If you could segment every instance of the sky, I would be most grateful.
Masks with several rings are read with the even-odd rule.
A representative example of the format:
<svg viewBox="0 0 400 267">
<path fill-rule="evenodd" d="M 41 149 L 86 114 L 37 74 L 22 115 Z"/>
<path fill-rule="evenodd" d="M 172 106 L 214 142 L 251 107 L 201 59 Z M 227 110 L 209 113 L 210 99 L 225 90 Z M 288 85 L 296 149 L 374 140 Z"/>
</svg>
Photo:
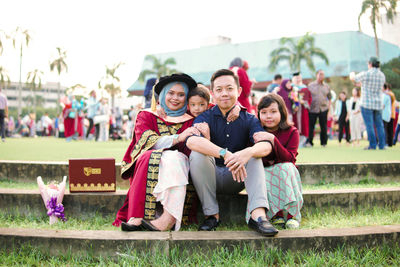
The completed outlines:
<svg viewBox="0 0 400 267">
<path fill-rule="evenodd" d="M 67 51 L 68 72 L 61 75 L 61 84 L 68 87 L 79 83 L 91 89 L 97 88 L 98 81 L 105 75 L 106 66 L 110 67 L 120 62 L 124 63 L 116 73 L 121 78 L 121 89 L 126 89 L 137 80 L 145 54 L 169 52 L 200 47 L 204 38 L 220 35 L 230 37 L 233 43 L 239 43 L 303 35 L 307 32 L 321 33 L 358 30 L 357 22 L 362 0 L 282 0 L 278 1 L 266 0 L 262 1 L 254 0 L 239 1 L 233 0 L 204 0 L 200 1 L 182 0 L 107 1 L 43 0 L 1 0 L 0 29 L 9 34 L 18 27 L 28 30 L 33 38 L 23 53 L 22 82 L 26 81 L 27 73 L 35 69 L 43 70 L 44 74 L 44 82 L 58 82 L 58 75 L 49 71 L 49 62 L 57 55 L 56 46 Z M 19 52 L 13 48 L 10 41 L 5 44 L 3 54 L 0 58 L 0 65 L 7 69 L 12 81 L 19 81 Z M 362 23 L 362 31 L 372 36 L 372 31 L 368 21 L 368 17 L 364 16 Z"/>
</svg>

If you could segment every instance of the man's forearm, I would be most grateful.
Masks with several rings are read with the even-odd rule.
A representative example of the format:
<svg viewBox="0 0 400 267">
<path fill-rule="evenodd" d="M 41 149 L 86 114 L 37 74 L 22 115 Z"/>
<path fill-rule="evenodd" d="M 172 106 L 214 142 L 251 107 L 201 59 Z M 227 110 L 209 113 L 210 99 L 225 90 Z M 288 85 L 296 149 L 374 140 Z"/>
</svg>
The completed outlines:
<svg viewBox="0 0 400 267">
<path fill-rule="evenodd" d="M 252 157 L 257 158 L 265 157 L 266 156 L 270 154 L 272 150 L 272 145 L 268 142 L 262 141 L 255 144 L 251 147 L 245 148 L 248 149 L 252 156 Z"/>
<path fill-rule="evenodd" d="M 218 158 L 220 156 L 219 152 L 222 148 L 214 144 L 206 138 L 198 136 L 193 136 L 189 137 L 186 144 L 189 149 L 206 155 Z"/>
</svg>

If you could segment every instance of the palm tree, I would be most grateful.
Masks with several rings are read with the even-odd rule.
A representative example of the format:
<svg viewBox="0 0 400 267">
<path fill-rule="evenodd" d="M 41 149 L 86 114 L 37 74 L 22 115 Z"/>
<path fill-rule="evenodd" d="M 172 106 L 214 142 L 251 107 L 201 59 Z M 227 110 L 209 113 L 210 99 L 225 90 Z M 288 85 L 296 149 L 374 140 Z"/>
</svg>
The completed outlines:
<svg viewBox="0 0 400 267">
<path fill-rule="evenodd" d="M 64 70 L 66 72 L 68 71 L 68 67 L 65 61 L 66 57 L 66 51 L 61 49 L 60 47 L 57 47 L 58 57 L 53 60 L 50 64 L 50 71 L 52 71 L 55 69 L 56 69 L 59 77 L 58 83 L 57 96 L 57 113 L 59 113 L 59 107 L 58 103 L 60 102 L 60 89 L 61 85 L 60 80 L 61 74 Z"/>
<path fill-rule="evenodd" d="M 22 63 L 23 51 L 23 47 L 28 47 L 31 37 L 29 31 L 25 29 L 25 30 L 19 27 L 18 26 L 14 32 L 13 31 L 10 37 L 12 40 L 13 45 L 14 49 L 18 49 L 19 47 L 20 53 L 19 76 L 18 95 L 18 114 L 21 114 L 21 104 L 22 96 L 21 98 L 22 86 L 21 76 L 22 72 Z"/>
<path fill-rule="evenodd" d="M 4 48 L 4 43 L 3 45 L 4 40 L 8 37 L 7 36 L 3 30 L 0 30 L 0 56 L 2 55 Z"/>
<path fill-rule="evenodd" d="M 27 84 L 30 88 L 33 101 L 34 110 L 34 114 L 36 114 L 36 92 L 37 90 L 41 90 L 42 86 L 42 82 L 43 72 L 37 69 L 35 69 L 27 74 L 27 78 L 26 82 Z"/>
<path fill-rule="evenodd" d="M 98 86 L 99 88 L 103 88 L 104 89 L 111 95 L 111 101 L 112 99 L 111 105 L 112 109 L 114 109 L 114 105 L 115 95 L 119 94 L 121 91 L 120 84 L 119 86 L 120 79 L 116 74 L 117 69 L 122 65 L 125 64 L 121 62 L 117 64 L 110 68 L 106 66 L 106 75 L 99 81 Z"/>
<path fill-rule="evenodd" d="M 170 68 L 169 65 L 176 65 L 176 62 L 174 58 L 168 58 L 163 62 L 155 56 L 153 55 L 148 55 L 145 57 L 145 61 L 151 61 L 153 66 L 152 69 L 146 69 L 141 71 L 139 75 L 139 81 L 140 81 L 144 82 L 147 75 L 154 75 L 158 78 L 163 77 L 161 76 L 169 75 L 178 71 L 175 69 Z"/>
<path fill-rule="evenodd" d="M 376 55 L 379 59 L 379 46 L 378 39 L 376 31 L 376 24 L 382 22 L 382 16 L 380 12 L 381 8 L 386 10 L 386 16 L 387 22 L 393 23 L 393 20 L 396 15 L 396 8 L 398 0 L 364 0 L 362 3 L 361 11 L 358 17 L 358 23 L 360 33 L 361 29 L 360 19 L 369 9 L 370 13 L 370 20 L 374 33 L 375 41 Z"/>
<path fill-rule="evenodd" d="M 313 57 L 318 57 L 325 61 L 326 64 L 329 65 L 329 61 L 325 53 L 321 48 L 315 47 L 315 38 L 308 33 L 301 37 L 295 42 L 293 38 L 284 37 L 280 39 L 280 44 L 281 46 L 275 49 L 270 53 L 271 61 L 268 67 L 273 72 L 281 61 L 288 61 L 291 71 L 301 71 L 301 62 L 305 61 L 307 66 L 313 74 L 315 71 L 315 66 L 313 62 Z"/>
<path fill-rule="evenodd" d="M 0 66 L 0 88 L 1 90 L 4 86 L 5 88 L 6 82 L 9 86 L 10 82 L 10 78 L 7 71 L 4 67 Z"/>
<path fill-rule="evenodd" d="M 67 89 L 68 93 L 70 93 L 74 95 L 85 95 L 85 92 L 84 92 L 86 88 L 85 86 L 78 83 L 79 84 L 76 84 L 72 86 Z"/>
</svg>

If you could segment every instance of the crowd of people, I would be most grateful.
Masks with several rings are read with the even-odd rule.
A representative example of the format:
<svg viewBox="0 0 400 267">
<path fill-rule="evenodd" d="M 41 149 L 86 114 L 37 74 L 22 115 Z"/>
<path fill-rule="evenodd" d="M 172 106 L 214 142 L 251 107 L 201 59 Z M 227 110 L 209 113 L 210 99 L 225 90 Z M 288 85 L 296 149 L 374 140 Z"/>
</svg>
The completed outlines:
<svg viewBox="0 0 400 267">
<path fill-rule="evenodd" d="M 345 88 L 338 88 L 340 92 L 337 98 L 335 91 L 326 83 L 324 70 L 316 71 L 316 79 L 305 85 L 300 72 L 296 72 L 286 79 L 279 74 L 275 75 L 273 80 L 266 89 L 266 93 L 274 93 L 280 95 L 283 99 L 288 112 L 288 120 L 298 129 L 300 136 L 299 147 L 313 147 L 316 121 L 319 121 L 320 145 L 326 147 L 328 140 L 336 136 L 340 145 L 344 137 L 348 144 L 359 146 L 361 139 L 368 137 L 370 144 L 364 149 L 376 149 L 377 141 L 382 140 L 379 144 L 379 150 L 396 144 L 400 129 L 398 117 L 398 111 L 399 105 L 391 88 L 390 84 L 386 83 L 384 75 L 379 69 L 380 61 L 373 56 L 368 62 L 368 71 L 362 72 L 356 76 L 352 73 L 350 80 L 355 81 L 349 98 Z M 257 101 L 250 97 L 252 84 L 247 75 L 248 63 L 244 64 L 240 58 L 235 58 L 231 63 L 231 68 L 239 78 L 242 89 L 241 96 L 238 100 L 242 106 L 246 107 L 249 112 L 256 114 Z M 373 116 L 368 113 L 372 112 Z"/>
<path fill-rule="evenodd" d="M 35 112 L 20 116 L 16 119 L 12 116 L 8 116 L 8 109 L 0 109 L 0 120 L 3 120 L 1 131 L 2 131 L 2 139 L 4 142 L 6 137 L 42 137 L 53 136 L 59 138 L 64 138 L 68 142 L 75 140 L 90 140 L 103 141 L 125 139 L 130 139 L 137 112 L 142 109 L 142 105 L 133 106 L 125 113 L 118 107 L 111 109 L 106 98 L 96 99 L 96 92 L 92 91 L 88 99 L 82 98 L 78 99 L 74 96 L 66 96 L 62 98 L 60 104 L 62 107 L 62 111 L 60 115 L 56 117 L 51 117 L 47 111 L 40 118 L 36 118 Z M 6 107 L 7 99 L 3 94 L 0 102 Z"/>
</svg>

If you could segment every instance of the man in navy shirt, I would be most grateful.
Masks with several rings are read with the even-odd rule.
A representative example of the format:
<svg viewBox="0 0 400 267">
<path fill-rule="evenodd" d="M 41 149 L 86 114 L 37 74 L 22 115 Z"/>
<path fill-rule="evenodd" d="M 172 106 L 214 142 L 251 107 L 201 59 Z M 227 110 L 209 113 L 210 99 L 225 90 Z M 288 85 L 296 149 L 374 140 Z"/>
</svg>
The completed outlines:
<svg viewBox="0 0 400 267">
<path fill-rule="evenodd" d="M 269 222 L 266 217 L 266 209 L 268 209 L 267 192 L 264 170 L 261 158 L 269 154 L 273 148 L 270 141 L 254 143 L 253 134 L 263 130 L 258 120 L 254 115 L 242 110 L 236 120 L 232 122 L 227 122 L 227 116 L 235 105 L 241 92 L 238 79 L 231 70 L 223 69 L 214 73 L 211 79 L 211 90 L 216 106 L 204 112 L 195 119 L 194 124 L 199 123 L 206 128 L 207 133 L 203 136 L 210 136 L 210 140 L 200 136 L 190 136 L 187 140 L 187 145 L 192 151 L 190 158 L 190 170 L 192 179 L 198 195 L 202 204 L 205 220 L 198 230 L 213 231 L 219 224 L 219 210 L 216 193 L 225 193 L 232 194 L 237 193 L 246 188 L 249 200 L 249 208 L 251 215 L 248 223 L 249 227 L 266 236 L 275 236 L 278 232 Z"/>
</svg>

